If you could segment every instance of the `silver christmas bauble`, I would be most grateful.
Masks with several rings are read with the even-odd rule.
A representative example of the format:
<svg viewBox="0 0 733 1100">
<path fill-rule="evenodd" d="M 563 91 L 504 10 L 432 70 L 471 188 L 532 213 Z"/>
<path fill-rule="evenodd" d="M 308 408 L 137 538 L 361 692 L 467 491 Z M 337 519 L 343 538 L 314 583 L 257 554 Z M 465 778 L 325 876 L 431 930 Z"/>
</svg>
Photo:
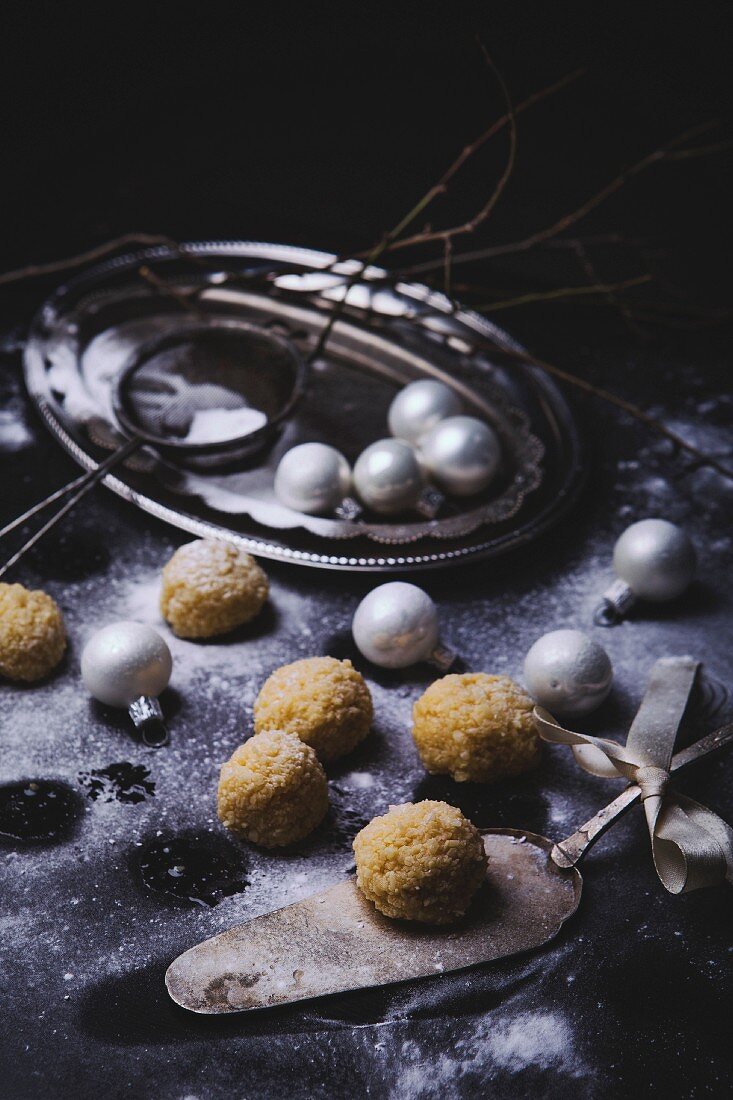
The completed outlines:
<svg viewBox="0 0 733 1100">
<path fill-rule="evenodd" d="M 376 512 L 389 515 L 409 509 L 415 506 L 425 486 L 425 476 L 414 450 L 408 443 L 397 439 L 384 439 L 371 444 L 358 458 L 354 467 L 353 480 L 356 491 L 363 503 Z"/>
<path fill-rule="evenodd" d="M 616 542 L 613 555 L 613 566 L 617 576 L 627 584 L 635 596 L 649 601 L 662 602 L 673 599 L 685 590 L 693 578 L 696 562 L 695 550 L 689 537 L 682 529 L 663 519 L 646 519 L 631 525 Z"/>
<path fill-rule="evenodd" d="M 437 380 L 423 379 L 409 384 L 395 397 L 390 406 L 388 414 L 388 423 L 391 434 L 416 445 L 422 436 L 445 418 L 461 414 L 462 404 L 457 394 L 447 385 Z"/>
<path fill-rule="evenodd" d="M 352 630 L 355 643 L 364 656 L 374 664 L 387 668 L 402 668 L 427 659 L 438 645 L 438 617 L 435 605 L 428 595 L 417 586 L 403 582 L 389 582 L 376 588 L 361 601 L 354 616 Z"/>
<path fill-rule="evenodd" d="M 591 638 L 577 630 L 563 629 L 544 634 L 528 651 L 524 664 L 524 678 L 527 689 L 535 701 L 552 713 L 568 715 L 585 715 L 596 709 L 609 693 L 613 677 L 611 662 L 605 650 Z"/>
<path fill-rule="evenodd" d="M 111 624 L 97 631 L 87 642 L 81 655 L 81 675 L 87 690 L 100 702 L 114 707 L 127 708 L 141 697 L 157 697 L 168 684 L 172 669 L 171 652 L 163 639 L 152 627 L 131 621 L 119 621 Z"/>
<path fill-rule="evenodd" d="M 501 446 L 496 432 L 483 421 L 467 416 L 454 416 L 441 421 L 420 440 L 420 452 L 422 460 L 430 475 L 446 493 L 457 496 L 471 496 L 486 488 L 498 472 L 501 460 Z"/>
<path fill-rule="evenodd" d="M 281 503 L 290 508 L 304 513 L 316 515 L 330 512 L 340 504 L 350 491 L 351 483 L 351 469 L 345 457 L 335 448 L 319 442 L 310 442 L 293 447 L 281 459 L 276 472 L 274 484 L 275 492 Z"/>
</svg>

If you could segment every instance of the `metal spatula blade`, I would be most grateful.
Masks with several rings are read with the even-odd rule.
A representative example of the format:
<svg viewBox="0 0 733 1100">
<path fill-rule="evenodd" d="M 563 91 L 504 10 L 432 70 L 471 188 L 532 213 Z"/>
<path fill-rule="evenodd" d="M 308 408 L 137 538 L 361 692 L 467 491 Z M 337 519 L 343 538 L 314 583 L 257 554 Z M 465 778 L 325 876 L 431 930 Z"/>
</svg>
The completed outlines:
<svg viewBox="0 0 733 1100">
<path fill-rule="evenodd" d="M 456 970 L 538 947 L 554 937 L 579 905 L 582 878 L 576 870 L 559 869 L 549 857 L 551 843 L 541 836 L 515 830 L 496 830 L 483 836 L 489 860 L 486 882 L 461 922 L 444 929 L 391 920 L 380 915 L 362 895 L 352 879 L 279 910 L 259 917 L 201 943 L 178 957 L 166 972 L 166 985 L 174 1002 L 197 1013 L 229 1013 L 274 1006 L 340 992 L 353 991 Z"/>
<path fill-rule="evenodd" d="M 391 920 L 381 916 L 359 891 L 353 879 L 279 910 L 256 918 L 205 941 L 180 955 L 167 970 L 166 984 L 173 1001 L 196 1013 L 215 1014 L 248 1011 L 454 971 L 540 947 L 554 938 L 579 905 L 583 880 L 575 865 L 605 831 L 640 799 L 639 786 L 631 785 L 568 838 L 556 844 L 542 836 L 520 830 L 498 829 L 481 831 L 489 862 L 486 880 L 465 917 L 453 926 L 438 928 Z M 672 772 L 733 741 L 733 723 L 675 754 L 671 766 Z"/>
</svg>

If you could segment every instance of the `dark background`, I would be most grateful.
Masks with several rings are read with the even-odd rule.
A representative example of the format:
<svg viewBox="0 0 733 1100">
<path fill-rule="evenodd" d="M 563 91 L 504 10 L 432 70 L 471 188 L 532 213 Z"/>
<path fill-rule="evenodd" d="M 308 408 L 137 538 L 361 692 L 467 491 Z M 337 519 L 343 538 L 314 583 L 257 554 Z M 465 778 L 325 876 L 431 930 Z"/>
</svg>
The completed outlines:
<svg viewBox="0 0 733 1100">
<path fill-rule="evenodd" d="M 1 269 L 63 257 L 133 230 L 185 239 L 252 238 L 351 252 L 369 246 L 416 200 L 463 146 L 503 108 L 473 39 L 479 31 L 516 101 L 581 65 L 584 79 L 521 118 L 517 172 L 481 241 L 512 241 L 575 207 L 625 166 L 689 126 L 719 118 L 712 141 L 732 135 L 730 5 L 523 3 L 491 4 L 150 4 L 146 6 L 11 3 L 3 9 Z M 410 990 L 237 1021 L 196 1022 L 171 1008 L 161 986 L 164 966 L 176 952 L 255 909 L 263 896 L 250 889 L 240 909 L 165 914 L 133 890 L 124 860 L 83 848 L 78 867 L 55 880 L 36 852 L 24 887 L 22 861 L 12 852 L 4 861 L 7 954 L 2 1078 L 7 1096 L 386 1096 L 503 1096 L 730 1095 L 730 891 L 670 899 L 655 881 L 639 816 L 620 825 L 589 862 L 582 912 L 554 946 L 534 956 Z M 599 721 L 617 735 L 631 716 L 653 657 L 687 650 L 703 658 L 718 678 L 731 683 L 730 482 L 693 465 L 605 405 L 585 400 L 576 404 L 592 443 L 592 474 L 586 497 L 569 527 L 503 563 L 426 581 L 453 638 L 475 668 L 500 662 L 515 675 L 533 638 L 560 625 L 587 626 L 589 610 L 607 575 L 612 540 L 630 520 L 661 513 L 691 529 L 703 559 L 702 579 L 677 608 L 650 613 L 603 637 L 617 669 L 615 701 Z M 731 459 L 730 324 L 711 325 L 706 311 L 731 307 L 729 215 L 731 151 L 654 168 L 589 217 L 575 232 L 641 237 L 645 248 L 594 250 L 600 278 L 625 278 L 653 266 L 659 277 L 653 296 L 679 304 L 663 325 L 638 335 L 607 305 L 543 305 L 496 316 L 533 350 L 645 406 L 701 446 Z M 99 492 L 84 514 L 13 579 L 51 590 L 78 633 L 119 609 L 118 586 L 150 575 L 182 538 Z M 60 681 L 18 696 L 4 685 L 3 779 L 42 770 L 72 781 L 79 767 L 128 758 L 153 762 L 96 713 L 64 694 L 78 670 L 78 644 Z M 108 825 L 115 837 L 154 835 L 159 806 L 182 827 L 206 822 L 213 761 L 199 742 L 201 728 L 226 728 L 232 749 L 242 707 L 228 696 L 214 705 L 203 680 L 177 716 L 179 756 L 154 757 L 159 796 L 135 818 L 94 806 L 97 833 Z M 272 636 L 247 642 L 242 691 L 275 665 L 327 646 L 371 581 L 269 567 L 280 618 Z M 74 471 L 24 404 L 13 346 L 53 279 L 3 290 L 5 411 L 25 425 L 29 442 L 2 458 L 14 507 L 30 503 Z M 583 776 L 557 751 L 538 781 L 469 797 L 465 807 L 477 820 L 561 835 L 604 803 L 609 788 Z M 470 271 L 493 295 L 583 283 L 581 270 L 557 250 L 544 249 Z M 471 168 L 435 213 L 448 222 L 472 213 L 501 170 L 505 148 L 500 138 Z M 405 708 L 422 687 L 418 676 L 402 687 L 375 681 L 382 736 L 404 737 Z M 705 766 L 686 782 L 692 795 L 731 817 L 730 763 Z M 65 747 L 56 760 L 34 732 L 24 757 L 25 713 L 34 707 Z M 120 913 L 150 929 L 119 926 L 137 945 L 128 964 L 104 962 L 116 948 Z M 306 644 L 281 608 L 296 604 L 317 635 Z M 68 922 L 71 895 L 83 898 L 78 923 Z M 382 742 L 362 766 L 385 767 Z M 78 987 L 58 979 L 68 966 L 81 978 Z M 80 974 L 85 945 L 94 964 Z"/>
<path fill-rule="evenodd" d="M 719 119 L 722 128 L 709 139 L 731 136 L 730 5 L 530 3 L 465 4 L 194 4 L 104 5 L 6 4 L 3 32 L 3 247 L 8 263 L 71 252 L 132 229 L 190 237 L 259 237 L 346 251 L 367 246 L 404 213 L 460 149 L 501 111 L 501 99 L 473 41 L 478 32 L 505 78 L 515 102 L 580 66 L 587 70 L 582 82 L 521 118 L 516 179 L 486 236 L 507 240 L 571 209 L 626 165 L 693 124 Z M 654 171 L 584 224 L 584 233 L 619 228 L 680 245 L 688 262 L 696 254 L 695 279 L 705 280 L 713 254 L 725 254 L 720 239 L 730 184 L 729 154 Z M 458 188 L 465 214 L 500 168 L 505 150 L 501 139 Z"/>
</svg>

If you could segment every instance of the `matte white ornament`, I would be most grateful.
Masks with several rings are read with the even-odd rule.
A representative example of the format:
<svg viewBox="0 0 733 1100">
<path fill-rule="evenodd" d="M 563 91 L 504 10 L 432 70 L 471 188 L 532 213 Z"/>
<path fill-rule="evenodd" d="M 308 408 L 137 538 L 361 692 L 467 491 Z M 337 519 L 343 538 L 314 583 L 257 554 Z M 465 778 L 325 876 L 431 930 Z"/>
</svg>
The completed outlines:
<svg viewBox="0 0 733 1100">
<path fill-rule="evenodd" d="M 396 439 L 383 439 L 372 444 L 364 450 L 355 463 L 353 477 L 355 489 L 362 502 L 375 512 L 388 515 L 415 508 L 425 487 L 425 476 L 414 449 L 406 442 Z"/>
<path fill-rule="evenodd" d="M 409 383 L 393 400 L 388 411 L 388 422 L 391 435 L 416 445 L 422 436 L 439 422 L 462 412 L 462 402 L 453 389 L 440 381 L 429 379 L 424 379 Z"/>
<path fill-rule="evenodd" d="M 275 492 L 281 503 L 290 508 L 311 515 L 326 514 L 335 510 L 349 493 L 351 485 L 351 469 L 345 457 L 334 447 L 318 442 L 309 442 L 293 447 L 281 459 L 276 472 L 274 484 Z"/>
<path fill-rule="evenodd" d="M 610 692 L 613 676 L 612 666 L 606 651 L 590 637 L 577 630 L 563 629 L 544 634 L 528 651 L 524 664 L 524 678 L 527 689 L 536 702 L 554 714 L 569 715 L 585 715 L 597 708 Z"/>
<path fill-rule="evenodd" d="M 354 640 L 361 653 L 372 663 L 385 668 L 403 668 L 424 660 L 435 659 L 442 663 L 445 654 L 438 646 L 438 618 L 437 609 L 431 598 L 418 586 L 403 582 L 389 582 L 374 589 L 360 602 L 353 619 L 352 628 Z"/>
<path fill-rule="evenodd" d="M 471 496 L 485 489 L 497 474 L 501 461 L 501 446 L 497 434 L 490 426 L 474 417 L 464 416 L 453 416 L 441 421 L 420 440 L 420 455 L 429 473 L 445 493 L 457 496 Z"/>
<path fill-rule="evenodd" d="M 149 626 L 131 621 L 119 621 L 111 624 L 97 631 L 87 642 L 81 655 L 81 675 L 87 690 L 99 701 L 107 705 L 127 709 L 146 744 L 157 746 L 166 742 L 167 734 L 157 697 L 168 685 L 172 669 L 172 658 L 169 648 L 161 636 Z"/>
<path fill-rule="evenodd" d="M 666 520 L 653 518 L 640 521 L 629 526 L 614 545 L 613 566 L 618 578 L 603 595 L 602 602 L 596 612 L 595 621 L 601 625 L 612 625 L 620 620 L 638 598 L 654 602 L 666 602 L 679 596 L 689 585 L 694 575 L 696 564 L 696 556 L 694 546 L 685 531 Z"/>
</svg>

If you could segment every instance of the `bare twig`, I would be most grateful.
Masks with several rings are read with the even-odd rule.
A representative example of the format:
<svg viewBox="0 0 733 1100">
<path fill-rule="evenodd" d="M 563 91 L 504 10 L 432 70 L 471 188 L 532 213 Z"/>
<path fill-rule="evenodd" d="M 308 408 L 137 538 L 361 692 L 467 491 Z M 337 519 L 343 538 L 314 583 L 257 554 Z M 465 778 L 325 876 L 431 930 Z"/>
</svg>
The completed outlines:
<svg viewBox="0 0 733 1100">
<path fill-rule="evenodd" d="M 451 242 L 451 254 L 453 238 L 472 233 L 488 220 L 505 189 L 511 176 L 516 158 L 517 137 L 516 114 L 506 84 L 482 43 L 478 42 L 485 59 L 501 89 L 506 105 L 506 114 L 502 118 L 507 118 L 509 126 L 509 149 L 505 165 L 494 188 L 486 201 L 476 214 L 466 221 L 450 228 L 438 230 L 427 229 L 408 237 L 391 240 L 387 247 L 389 251 L 441 241 L 445 244 Z M 467 160 L 476 150 L 478 144 L 474 143 L 473 147 L 469 145 Z"/>
<path fill-rule="evenodd" d="M 79 254 L 59 260 L 40 264 L 33 264 L 16 270 L 0 273 L 0 285 L 8 285 L 65 271 L 99 260 L 122 248 L 132 245 L 166 245 L 178 248 L 177 243 L 165 236 L 131 232 Z"/>
<path fill-rule="evenodd" d="M 708 122 L 691 128 L 673 138 L 622 171 L 612 180 L 582 204 L 550 225 L 522 239 L 454 255 L 454 264 L 472 262 L 526 251 L 560 234 L 581 220 L 632 179 L 653 165 L 665 160 L 679 146 L 713 127 L 716 123 Z M 434 260 L 416 264 L 403 270 L 402 275 L 414 275 L 432 271 L 441 265 Z"/>
<path fill-rule="evenodd" d="M 672 442 L 675 446 L 693 456 L 697 461 L 714 469 L 724 477 L 733 480 L 733 469 L 729 469 L 715 458 L 692 444 L 651 414 L 625 399 L 574 374 L 516 348 L 506 347 L 505 351 L 512 356 L 537 367 L 566 383 L 582 391 L 618 408 Z"/>
<path fill-rule="evenodd" d="M 598 283 L 585 286 L 575 286 L 559 288 L 544 292 L 533 292 L 507 299 L 499 299 L 474 306 L 473 308 L 490 312 L 531 304 L 552 301 L 563 298 L 575 298 L 590 295 L 601 295 L 608 296 L 629 288 L 651 282 L 653 278 L 650 274 L 643 274 L 617 283 L 609 284 Z"/>
<path fill-rule="evenodd" d="M 512 109 L 510 103 L 504 114 L 494 122 L 477 138 L 465 147 L 441 177 L 384 237 L 379 255 L 395 248 L 406 247 L 406 242 L 416 244 L 415 237 L 398 240 L 404 232 L 427 207 L 438 197 L 445 194 L 452 179 L 469 160 L 492 138 L 508 125 L 514 125 L 517 116 L 536 104 L 549 97 L 577 79 L 584 73 L 585 69 L 577 69 L 554 83 L 532 94 Z M 434 231 L 429 227 L 421 233 L 416 235 L 420 243 L 425 243 L 424 238 L 432 240 L 444 239 L 446 231 Z M 503 83 L 492 63 L 492 68 L 504 87 Z M 365 254 L 360 252 L 356 258 L 363 258 Z M 499 196 L 493 200 L 492 210 Z"/>
<path fill-rule="evenodd" d="M 647 334 L 634 318 L 631 313 L 623 298 L 619 297 L 619 290 L 626 289 L 622 286 L 615 287 L 611 284 L 606 287 L 605 295 L 610 305 L 616 308 L 628 328 L 638 337 L 645 339 Z M 579 240 L 574 251 L 575 255 L 582 270 L 588 279 L 591 286 L 603 285 L 589 252 L 584 243 Z M 643 281 L 650 281 L 652 277 L 651 273 L 647 271 L 648 279 Z"/>
<path fill-rule="evenodd" d="M 146 265 L 141 265 L 137 270 L 138 275 L 146 282 L 164 296 L 174 300 L 186 310 L 198 318 L 202 316 L 201 311 L 188 295 L 169 285 Z"/>
</svg>

